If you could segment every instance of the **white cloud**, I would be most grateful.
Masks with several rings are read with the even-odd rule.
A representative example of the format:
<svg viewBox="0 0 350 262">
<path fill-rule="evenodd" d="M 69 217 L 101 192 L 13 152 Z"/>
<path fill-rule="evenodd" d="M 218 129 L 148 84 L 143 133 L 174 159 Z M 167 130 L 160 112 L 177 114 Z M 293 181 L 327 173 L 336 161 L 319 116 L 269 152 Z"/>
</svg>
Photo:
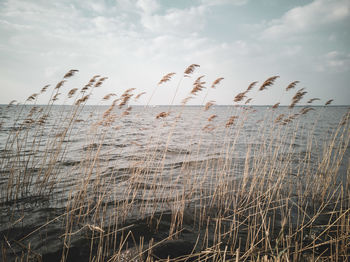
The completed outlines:
<svg viewBox="0 0 350 262">
<path fill-rule="evenodd" d="M 309 32 L 327 25 L 348 19 L 350 15 L 350 0 L 316 0 L 309 4 L 293 8 L 286 13 L 279 19 L 273 20 L 269 23 L 267 28 L 262 33 L 262 38 L 268 39 L 269 38 L 276 38 L 280 39 L 281 37 L 290 36 L 297 34 Z"/>
<path fill-rule="evenodd" d="M 159 3 L 155 0 L 139 0 L 136 2 L 136 6 L 140 8 L 143 12 L 147 14 L 151 14 L 157 11 L 160 7 Z"/>
<path fill-rule="evenodd" d="M 350 54 L 347 54 L 336 51 L 331 51 L 324 56 L 325 58 L 325 62 L 327 67 L 334 70 L 339 72 L 348 71 L 350 68 Z"/>
<path fill-rule="evenodd" d="M 154 33 L 161 34 L 174 34 L 181 35 L 200 31 L 204 28 L 205 22 L 205 17 L 207 8 L 203 6 L 196 7 L 192 7 L 184 9 L 168 9 L 164 15 L 158 14 L 152 15 L 145 13 L 142 15 L 141 20 L 142 25 L 148 30 Z"/>
<path fill-rule="evenodd" d="M 94 18 L 93 17 L 92 21 L 96 28 L 99 32 L 106 33 L 110 32 L 111 33 L 116 32 L 120 27 L 118 26 L 123 25 L 117 19 L 104 17 L 105 16 L 98 16 Z"/>
<path fill-rule="evenodd" d="M 88 1 L 88 5 L 92 8 L 91 9 L 94 11 L 98 13 L 104 14 L 107 10 L 106 6 L 102 3 L 104 2 L 100 2 L 94 1 L 96 2 L 91 2 L 89 3 Z"/>
<path fill-rule="evenodd" d="M 228 4 L 235 5 L 239 6 L 244 5 L 248 3 L 248 0 L 201 0 L 200 2 L 205 5 L 209 6 L 222 5 L 226 5 Z"/>
<path fill-rule="evenodd" d="M 346 72 L 350 70 L 350 53 L 345 53 L 337 51 L 331 51 L 321 56 L 317 59 L 315 61 L 315 70 L 319 72 L 328 72 L 326 73 L 335 72 Z"/>
</svg>

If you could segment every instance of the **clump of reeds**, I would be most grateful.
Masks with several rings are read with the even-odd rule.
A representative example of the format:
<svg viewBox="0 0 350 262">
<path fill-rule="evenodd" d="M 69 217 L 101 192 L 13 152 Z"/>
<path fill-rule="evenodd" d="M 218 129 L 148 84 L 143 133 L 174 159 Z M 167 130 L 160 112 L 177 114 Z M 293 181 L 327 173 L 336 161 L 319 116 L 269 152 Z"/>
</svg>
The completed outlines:
<svg viewBox="0 0 350 262">
<path fill-rule="evenodd" d="M 182 113 L 189 99 L 196 99 L 196 95 L 205 88 L 204 76 L 197 77 L 188 96 L 183 99 L 178 118 L 170 119 L 170 110 L 154 113 L 150 107 L 143 108 L 139 116 L 134 114 L 138 107 L 128 105 L 147 93 L 142 92 L 134 96 L 135 89 L 120 90 L 120 97 L 115 99 L 105 108 L 94 107 L 91 111 L 88 124 L 82 120 L 84 107 L 93 95 L 94 88 L 100 87 L 107 78 L 96 75 L 79 91 L 76 87 L 65 93 L 64 88 L 78 70 L 69 70 L 54 88 L 47 107 L 41 108 L 34 106 L 27 110 L 19 108 L 13 131 L 8 138 L 0 160 L 1 168 L 7 172 L 6 182 L 1 184 L 1 205 L 11 211 L 6 230 L 10 232 L 22 223 L 26 226 L 28 213 L 24 207 L 18 212 L 21 201 L 27 198 L 48 199 L 48 205 L 63 205 L 64 209 L 30 231 L 17 235 L 4 234 L 1 246 L 3 257 L 12 256 L 18 260 L 40 259 L 40 252 L 31 245 L 47 233 L 59 232 L 59 260 L 67 262 L 78 244 L 82 260 L 93 261 L 154 261 L 160 258 L 169 261 L 247 261 L 346 261 L 349 252 L 350 218 L 350 198 L 349 191 L 350 165 L 344 175 L 338 172 L 347 154 L 350 140 L 349 111 L 339 120 L 339 124 L 328 131 L 326 137 L 315 137 L 314 128 L 307 117 L 312 114 L 317 118 L 318 109 L 309 105 L 296 110 L 307 92 L 301 88 L 292 96 L 289 108 L 282 108 L 279 102 L 272 106 L 274 110 L 257 109 L 247 105 L 230 107 L 226 115 L 213 110 L 214 100 L 203 100 L 202 106 L 188 118 Z M 74 148 L 69 139 L 77 135 L 86 139 L 78 164 L 61 169 L 68 152 Z M 253 99 L 246 96 L 258 83 L 253 81 L 244 91 L 232 96 L 235 103 L 245 101 L 246 105 Z M 131 127 L 142 135 L 135 134 L 118 147 L 116 142 L 129 134 L 123 120 L 138 123 Z M 51 106 L 61 98 L 66 93 L 72 104 L 68 111 Z M 179 152 L 170 148 L 179 142 L 178 134 L 188 127 L 186 141 Z M 268 90 L 279 76 L 273 76 L 264 81 L 258 91 Z M 34 104 L 42 93 L 50 89 L 46 85 L 40 92 L 32 94 L 25 102 Z M 185 69 L 183 77 L 190 77 L 199 65 L 193 64 Z M 301 151 L 296 145 L 299 137 L 305 137 L 306 144 Z M 168 73 L 157 84 L 169 82 L 176 73 Z M 108 92 L 101 100 L 106 102 L 117 94 Z M 154 118 L 173 121 L 170 128 Z M 255 114 L 257 110 L 265 115 L 257 124 Z M 224 79 L 219 77 L 210 86 L 214 89 Z M 299 82 L 294 80 L 286 89 L 292 90 Z M 15 108 L 14 101 L 9 104 L 11 111 Z M 56 189 L 60 182 L 67 186 Z M 54 196 L 61 190 L 62 198 Z M 318 99 L 308 99 L 308 105 Z M 66 185 L 66 177 L 73 177 Z M 148 136 L 140 132 L 149 130 Z M 329 106 L 333 99 L 324 103 Z M 149 97 L 147 106 L 153 95 L 154 91 Z M 45 139 L 44 150 L 40 149 Z M 92 119 L 94 112 L 98 116 Z M 29 148 L 29 154 L 23 154 Z"/>
</svg>

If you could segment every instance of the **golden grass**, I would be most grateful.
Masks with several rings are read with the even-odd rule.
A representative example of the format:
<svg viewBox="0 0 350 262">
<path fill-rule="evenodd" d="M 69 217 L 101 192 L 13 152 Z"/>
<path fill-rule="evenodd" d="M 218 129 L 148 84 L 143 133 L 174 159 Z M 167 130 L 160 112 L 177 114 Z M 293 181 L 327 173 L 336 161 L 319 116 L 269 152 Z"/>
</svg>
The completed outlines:
<svg viewBox="0 0 350 262">
<path fill-rule="evenodd" d="M 100 87 L 107 78 L 96 75 L 83 87 L 66 92 L 73 106 L 60 108 L 55 103 L 62 98 L 64 83 L 79 70 L 70 70 L 53 89 L 48 105 L 44 107 L 35 105 L 39 95 L 49 90 L 49 85 L 28 97 L 27 101 L 34 104 L 29 111 L 23 106 L 16 106 L 14 101 L 9 104 L 14 120 L 1 153 L 0 164 L 2 171 L 0 208 L 7 212 L 7 216 L 2 215 L 3 225 L 1 229 L 1 261 L 153 261 L 159 260 L 168 261 L 347 261 L 350 251 L 350 164 L 340 171 L 347 156 L 350 140 L 349 111 L 322 137 L 315 133 L 317 123 L 326 108 L 296 107 L 308 92 L 301 88 L 292 96 L 289 108 L 281 108 L 278 101 L 258 119 L 251 114 L 260 113 L 250 106 L 228 106 L 229 112 L 212 111 L 215 101 L 206 99 L 209 91 L 201 76 L 197 77 L 181 107 L 174 107 L 173 102 L 182 81 L 187 81 L 200 65 L 192 64 L 185 71 L 177 87 L 168 111 L 161 112 L 148 106 L 157 87 L 152 92 L 143 113 L 138 118 L 128 103 L 148 94 L 142 92 L 134 97 L 134 88 L 126 90 L 102 112 L 93 106 L 88 119 L 86 102 L 93 96 L 94 88 Z M 185 104 L 205 88 L 207 92 L 201 107 L 196 108 L 190 119 L 186 118 Z M 80 160 L 70 166 L 67 158 L 74 145 L 69 140 L 78 137 L 85 140 L 84 148 L 76 157 Z M 47 216 L 47 220 L 39 219 L 34 228 L 31 211 L 36 212 L 45 201 L 55 212 Z M 132 128 L 139 131 L 117 148 L 112 148 L 125 134 L 123 123 L 127 120 L 133 122 Z M 258 82 L 252 82 L 245 91 L 233 96 L 234 102 L 248 104 L 252 98 L 242 101 Z M 179 138 L 177 134 L 185 128 L 187 136 L 179 152 L 172 149 Z M 272 86 L 279 76 L 273 76 L 264 81 L 259 90 Z M 158 85 L 169 82 L 176 73 L 170 73 L 162 77 Z M 300 136 L 307 143 L 300 152 L 295 146 Z M 54 243 L 55 250 L 45 250 L 38 242 L 45 246 Z M 299 81 L 294 81 L 286 87 L 286 92 L 294 88 Z M 100 101 L 107 101 L 117 94 L 108 93 Z M 224 78 L 217 78 L 210 87 L 215 88 Z M 138 155 L 129 155 L 127 150 L 141 151 Z M 68 163 L 63 174 L 61 163 Z M 311 103 L 318 99 L 312 98 L 306 103 Z M 309 114 L 314 114 L 312 118 L 304 119 Z M 0 128 L 4 128 L 5 122 L 1 122 Z M 250 129 L 255 130 L 252 138 Z"/>
</svg>

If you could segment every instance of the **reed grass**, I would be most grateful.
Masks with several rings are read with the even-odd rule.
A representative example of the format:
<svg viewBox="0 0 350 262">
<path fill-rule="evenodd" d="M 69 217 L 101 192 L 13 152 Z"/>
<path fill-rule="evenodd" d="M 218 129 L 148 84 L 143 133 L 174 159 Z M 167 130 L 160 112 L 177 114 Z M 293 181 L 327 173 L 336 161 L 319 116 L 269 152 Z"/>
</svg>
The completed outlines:
<svg viewBox="0 0 350 262">
<path fill-rule="evenodd" d="M 148 106 L 158 87 L 165 88 L 172 83 L 175 73 L 165 74 L 149 96 L 142 113 L 137 117 L 129 103 L 147 95 L 144 91 L 134 95 L 134 88 L 114 93 L 108 93 L 100 99 L 105 103 L 116 96 L 107 108 L 86 105 L 97 87 L 102 89 L 107 77 L 94 76 L 80 89 L 63 90 L 78 70 L 69 70 L 51 90 L 51 96 L 46 106 L 35 105 L 41 94 L 50 90 L 49 84 L 30 96 L 22 105 L 15 105 L 13 100 L 2 114 L 12 115 L 11 122 L 2 121 L 0 127 L 8 134 L 1 148 L 0 164 L 1 168 L 0 200 L 1 216 L 1 261 L 250 261 L 348 261 L 350 252 L 350 165 L 348 157 L 350 140 L 349 111 L 321 137 L 315 130 L 321 116 L 333 100 L 328 100 L 320 112 L 309 105 L 318 98 L 307 99 L 308 106 L 298 107 L 308 93 L 303 88 L 291 95 L 291 104 L 283 108 L 278 101 L 269 109 L 264 110 L 260 120 L 256 122 L 257 109 L 248 105 L 253 98 L 246 96 L 259 82 L 252 82 L 244 91 L 231 95 L 234 105 L 221 115 L 213 111 L 216 102 L 207 98 L 210 93 L 202 76 L 196 77 L 180 108 L 172 104 L 183 81 L 191 81 L 200 65 L 193 64 L 186 68 L 177 85 L 168 110 L 164 111 Z M 201 107 L 185 108 L 188 101 L 206 89 Z M 75 144 L 70 140 L 78 137 L 82 140 L 83 150 L 79 150 L 72 164 L 69 155 Z M 188 127 L 183 148 L 177 152 L 172 152 L 173 145 L 179 142 L 178 132 Z M 265 92 L 276 83 L 279 76 L 273 76 L 262 82 L 257 90 Z M 296 142 L 301 136 L 306 143 L 302 150 L 296 150 Z M 128 125 L 131 121 L 135 134 L 126 138 L 116 147 L 118 141 L 131 132 Z M 293 81 L 285 90 L 289 94 L 300 81 Z M 209 87 L 214 90 L 224 78 L 219 77 Z M 185 110 L 197 110 L 189 119 Z M 63 101 L 71 106 L 60 106 L 57 101 Z M 142 153 L 130 156 L 130 151 Z"/>
</svg>

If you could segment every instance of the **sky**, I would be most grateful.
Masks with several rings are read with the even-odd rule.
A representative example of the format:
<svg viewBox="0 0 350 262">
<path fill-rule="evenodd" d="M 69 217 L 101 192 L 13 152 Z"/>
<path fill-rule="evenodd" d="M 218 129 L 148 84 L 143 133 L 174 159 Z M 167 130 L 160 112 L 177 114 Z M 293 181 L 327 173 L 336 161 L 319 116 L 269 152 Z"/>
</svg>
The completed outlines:
<svg viewBox="0 0 350 262">
<path fill-rule="evenodd" d="M 301 87 L 309 91 L 302 102 L 315 97 L 322 99 L 317 104 L 323 104 L 329 99 L 334 99 L 334 105 L 350 105 L 350 0 L 141 0 L 58 0 L 54 1 L 40 0 L 0 0 L 0 104 L 6 104 L 14 99 L 21 102 L 47 84 L 55 86 L 69 69 L 79 69 L 78 73 L 65 84 L 61 91 L 63 98 L 71 88 L 81 88 L 96 74 L 109 77 L 102 86 L 94 90 L 94 95 L 88 103 L 105 104 L 101 99 L 105 94 L 112 93 L 119 95 L 128 88 L 136 88 L 135 93 L 146 92 L 136 103 L 146 104 L 154 91 L 150 104 L 170 104 L 175 96 L 174 103 L 179 104 L 191 91 L 193 82 L 198 76 L 205 75 L 202 79 L 208 88 L 191 100 L 191 104 L 202 104 L 212 99 L 218 104 L 234 104 L 233 99 L 237 93 L 244 91 L 252 81 L 258 81 L 257 88 L 249 94 L 254 105 L 273 104 L 289 104 L 294 93 Z M 279 75 L 274 85 L 258 93 L 257 89 L 268 77 Z M 190 78 L 183 78 L 183 71 L 191 64 L 200 64 Z M 176 72 L 170 82 L 157 86 L 159 81 L 166 73 Z M 291 81 L 300 81 L 294 90 L 286 92 L 285 88 Z M 215 89 L 210 89 L 212 82 L 219 77 L 225 78 Z M 47 103 L 48 95 L 41 95 L 37 103 Z M 61 103 L 70 103 L 70 100 L 62 98 Z"/>
</svg>

